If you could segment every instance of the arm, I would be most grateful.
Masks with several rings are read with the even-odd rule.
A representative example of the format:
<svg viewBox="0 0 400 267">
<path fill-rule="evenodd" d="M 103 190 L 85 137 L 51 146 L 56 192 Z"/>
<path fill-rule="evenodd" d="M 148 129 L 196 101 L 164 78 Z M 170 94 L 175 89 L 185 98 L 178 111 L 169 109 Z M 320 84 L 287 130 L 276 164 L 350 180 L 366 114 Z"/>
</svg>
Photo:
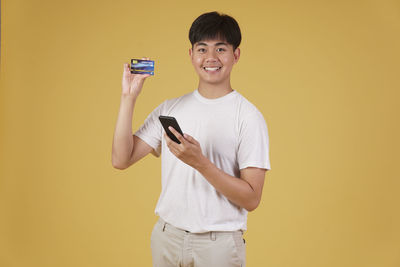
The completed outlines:
<svg viewBox="0 0 400 267">
<path fill-rule="evenodd" d="M 203 156 L 203 160 L 200 161 L 196 169 L 206 178 L 208 182 L 214 186 L 216 190 L 222 194 L 235 204 L 246 209 L 248 211 L 252 211 L 258 207 L 261 199 L 266 170 L 260 168 L 250 167 L 240 170 L 240 179 L 239 179 L 224 172 Z"/>
<path fill-rule="evenodd" d="M 254 210 L 260 203 L 265 176 L 266 171 L 265 169 L 250 167 L 241 170 L 239 179 L 224 172 L 218 168 L 202 154 L 200 144 L 192 137 L 186 134 L 181 135 L 171 127 L 170 129 L 182 144 L 178 144 L 172 141 L 166 134 L 164 135 L 167 141 L 167 144 L 171 152 L 184 162 L 199 171 L 215 189 L 226 197 L 232 202 L 239 206 L 244 208 L 249 211 Z"/>
<path fill-rule="evenodd" d="M 118 169 L 125 169 L 142 158 L 149 153 L 153 151 L 153 148 L 136 136 L 132 135 L 132 120 L 135 103 L 137 98 L 141 91 L 145 79 L 151 75 L 131 74 L 129 69 L 128 64 L 124 64 L 124 69 L 122 83 L 122 90 L 120 107 L 112 144 L 112 166 Z"/>
</svg>

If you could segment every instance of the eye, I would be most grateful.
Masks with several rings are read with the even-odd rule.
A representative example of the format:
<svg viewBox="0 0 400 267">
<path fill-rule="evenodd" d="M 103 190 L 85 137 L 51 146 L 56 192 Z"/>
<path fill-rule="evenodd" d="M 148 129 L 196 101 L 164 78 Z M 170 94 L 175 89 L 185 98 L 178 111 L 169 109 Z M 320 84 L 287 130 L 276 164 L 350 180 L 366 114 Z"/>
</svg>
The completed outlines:
<svg viewBox="0 0 400 267">
<path fill-rule="evenodd" d="M 217 48 L 217 52 L 222 52 L 226 51 L 226 49 L 221 47 L 222 48 Z"/>
<path fill-rule="evenodd" d="M 197 51 L 201 53 L 203 53 L 207 50 L 204 48 L 199 48 Z"/>
</svg>

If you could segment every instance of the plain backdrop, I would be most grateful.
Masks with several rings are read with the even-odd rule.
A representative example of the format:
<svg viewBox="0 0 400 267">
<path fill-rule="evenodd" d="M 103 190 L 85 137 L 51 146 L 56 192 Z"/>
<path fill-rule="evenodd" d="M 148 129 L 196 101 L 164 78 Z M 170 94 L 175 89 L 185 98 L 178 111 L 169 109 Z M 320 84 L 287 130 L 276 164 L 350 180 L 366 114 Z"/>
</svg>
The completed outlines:
<svg viewBox="0 0 400 267">
<path fill-rule="evenodd" d="M 155 76 L 147 79 L 134 111 L 133 131 L 137 129 L 151 111 L 163 101 L 196 90 L 198 79 L 190 61 L 188 31 L 193 20 L 202 13 L 216 10 L 236 17 L 242 31 L 241 58 L 232 73 L 232 86 L 258 107 L 267 121 L 270 137 L 271 171 L 267 173 L 261 205 L 248 215 L 248 230 L 245 234 L 247 249 L 247 266 L 286 267 L 400 267 L 400 213 L 399 136 L 400 2 L 395 0 L 299 1 L 290 0 L 242 1 L 231 0 L 211 1 L 152 1 L 2 0 L 1 6 L 0 171 L 0 267 L 104 267 L 151 266 L 150 234 L 156 219 L 153 211 L 160 192 L 160 159 L 150 156 L 124 171 L 114 169 L 111 164 L 111 145 L 119 107 L 123 64 L 133 58 L 149 57 L 155 61 Z"/>
</svg>

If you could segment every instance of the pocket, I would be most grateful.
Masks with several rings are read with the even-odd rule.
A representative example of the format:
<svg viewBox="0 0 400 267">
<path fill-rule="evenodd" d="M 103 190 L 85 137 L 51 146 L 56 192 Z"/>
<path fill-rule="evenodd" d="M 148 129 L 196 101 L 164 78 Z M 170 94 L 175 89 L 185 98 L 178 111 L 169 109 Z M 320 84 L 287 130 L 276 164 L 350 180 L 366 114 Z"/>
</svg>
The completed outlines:
<svg viewBox="0 0 400 267">
<path fill-rule="evenodd" d="M 243 236 L 241 232 L 234 232 L 232 235 L 237 253 L 240 260 L 241 260 L 242 266 L 245 266 L 246 258 L 245 239 L 244 241 Z"/>
</svg>

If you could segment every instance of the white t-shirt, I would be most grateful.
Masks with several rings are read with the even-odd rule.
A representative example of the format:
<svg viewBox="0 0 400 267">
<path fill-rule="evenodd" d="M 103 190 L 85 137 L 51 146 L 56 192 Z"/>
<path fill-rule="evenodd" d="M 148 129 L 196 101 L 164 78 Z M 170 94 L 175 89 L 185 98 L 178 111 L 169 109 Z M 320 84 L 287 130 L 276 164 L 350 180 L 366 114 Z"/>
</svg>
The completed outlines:
<svg viewBox="0 0 400 267">
<path fill-rule="evenodd" d="M 181 97 L 164 101 L 146 119 L 144 123 L 135 134 L 158 152 L 161 147 L 162 169 L 162 190 L 154 212 L 167 222 L 179 228 L 196 233 L 211 231 L 231 231 L 247 229 L 247 210 L 234 204 L 212 186 L 197 170 L 186 164 L 169 151 L 163 135 L 164 131 L 158 117 L 162 115 L 175 117 L 183 131 L 196 139 L 200 144 L 203 154 L 214 164 L 226 173 L 240 179 L 240 169 L 251 167 L 270 169 L 269 154 L 269 140 L 267 126 L 263 117 L 256 107 L 236 91 L 216 99 L 209 99 L 202 96 L 196 90 Z"/>
</svg>

